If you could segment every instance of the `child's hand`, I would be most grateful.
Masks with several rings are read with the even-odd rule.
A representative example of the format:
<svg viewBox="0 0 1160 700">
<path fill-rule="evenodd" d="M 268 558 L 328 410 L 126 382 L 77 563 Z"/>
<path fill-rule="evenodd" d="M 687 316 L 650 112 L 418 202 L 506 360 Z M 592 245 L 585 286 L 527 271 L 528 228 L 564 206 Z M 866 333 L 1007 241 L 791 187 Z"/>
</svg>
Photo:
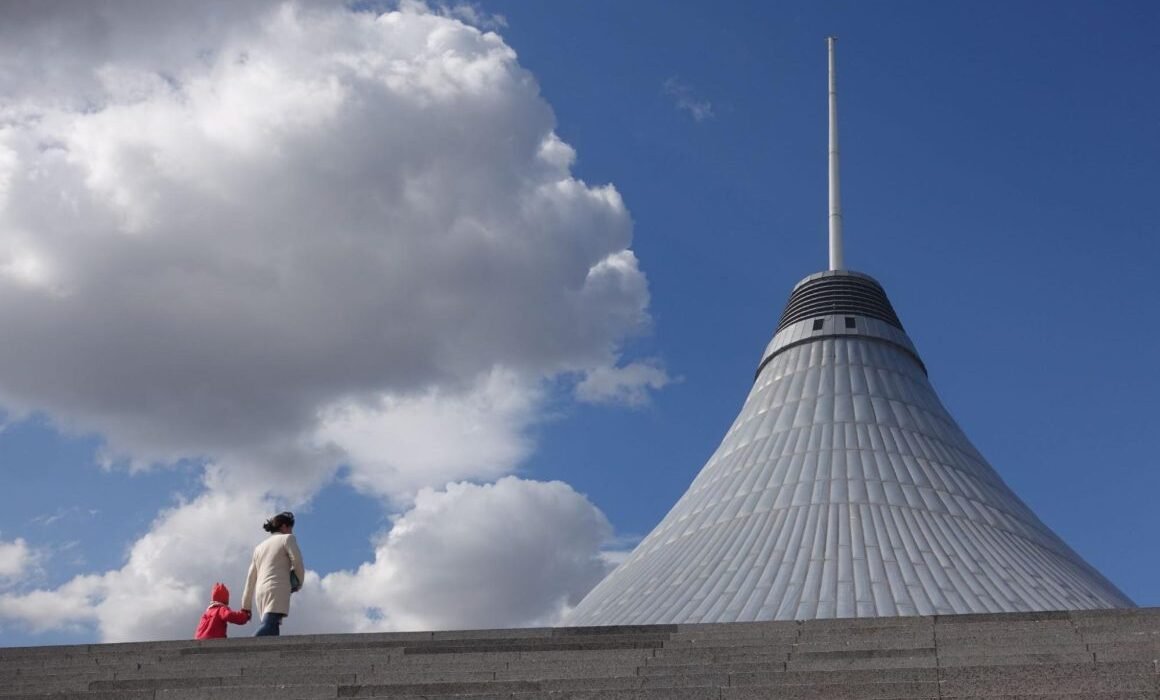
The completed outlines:
<svg viewBox="0 0 1160 700">
<path fill-rule="evenodd" d="M 245 617 L 245 623 L 242 624 L 248 624 L 252 617 L 252 614 L 250 610 L 245 609 L 241 610 Z"/>
</svg>

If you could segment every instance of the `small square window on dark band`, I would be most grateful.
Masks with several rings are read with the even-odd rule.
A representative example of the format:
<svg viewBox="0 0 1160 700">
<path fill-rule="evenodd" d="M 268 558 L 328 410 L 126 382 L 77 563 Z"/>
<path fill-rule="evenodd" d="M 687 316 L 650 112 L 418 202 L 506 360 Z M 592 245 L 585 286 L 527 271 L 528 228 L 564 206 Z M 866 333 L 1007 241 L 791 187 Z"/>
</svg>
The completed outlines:
<svg viewBox="0 0 1160 700">
<path fill-rule="evenodd" d="M 845 317 L 845 329 L 852 329 L 856 328 L 856 322 L 854 317 Z"/>
<path fill-rule="evenodd" d="M 823 329 L 824 323 L 824 319 L 816 319 L 813 321 L 812 330 L 814 331 L 818 331 Z"/>
</svg>

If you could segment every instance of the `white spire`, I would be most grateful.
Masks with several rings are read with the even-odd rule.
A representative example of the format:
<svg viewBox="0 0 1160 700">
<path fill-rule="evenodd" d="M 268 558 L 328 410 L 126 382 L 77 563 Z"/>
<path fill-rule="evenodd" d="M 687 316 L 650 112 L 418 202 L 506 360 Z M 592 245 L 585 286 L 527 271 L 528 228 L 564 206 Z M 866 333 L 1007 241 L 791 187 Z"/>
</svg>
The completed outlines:
<svg viewBox="0 0 1160 700">
<path fill-rule="evenodd" d="M 836 37 L 827 37 L 829 84 L 829 151 L 828 155 L 829 171 L 829 270 L 839 270 L 844 269 L 842 241 L 842 219 L 840 205 L 839 178 L 839 156 L 837 122 L 837 108 L 835 50 Z"/>
</svg>

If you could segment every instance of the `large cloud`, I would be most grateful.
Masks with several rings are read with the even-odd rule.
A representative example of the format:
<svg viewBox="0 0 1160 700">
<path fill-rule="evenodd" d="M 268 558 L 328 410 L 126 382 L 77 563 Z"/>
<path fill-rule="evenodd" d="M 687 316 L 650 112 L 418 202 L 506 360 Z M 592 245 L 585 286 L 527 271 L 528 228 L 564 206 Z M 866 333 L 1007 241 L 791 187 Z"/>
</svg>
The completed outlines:
<svg viewBox="0 0 1160 700">
<path fill-rule="evenodd" d="M 643 388 L 664 386 L 664 372 L 600 374 L 619 363 L 621 341 L 648 328 L 648 286 L 630 246 L 631 218 L 613 186 L 590 186 L 570 174 L 575 152 L 555 135 L 553 114 L 503 38 L 416 4 L 376 16 L 324 0 L 181 3 L 105 0 L 79 4 L 55 1 L 0 6 L 0 328 L 0 409 L 16 417 L 39 411 L 67 430 L 100 435 L 110 459 L 141 467 L 185 458 L 207 463 L 202 495 L 161 513 L 150 532 L 132 545 L 122 569 L 82 576 L 55 590 L 0 595 L 0 615 L 41 629 L 94 623 L 105 640 L 187 635 L 186 620 L 166 624 L 172 610 L 194 610 L 204 603 L 203 584 L 245 563 L 253 521 L 276 506 L 302 504 L 345 463 L 352 484 L 393 507 L 410 507 L 365 568 L 324 578 L 314 608 L 364 627 L 373 602 L 355 595 L 352 581 L 381 581 L 389 591 L 383 624 L 444 626 L 549 621 L 599 576 L 592 552 L 608 534 L 602 515 L 565 486 L 513 481 L 440 490 L 449 480 L 491 481 L 515 469 L 533 448 L 529 432 L 555 376 L 596 378 L 582 392 L 590 400 L 641 400 Z M 494 543 L 454 530 L 442 508 L 454 501 L 479 509 L 478 532 L 496 537 L 521 513 L 544 530 L 558 525 L 574 547 L 545 531 L 513 548 L 513 556 L 546 558 L 558 570 L 520 582 L 479 574 L 497 584 L 455 606 L 464 590 L 439 584 L 443 553 L 414 546 L 426 531 L 460 543 L 447 551 L 466 557 L 471 546 L 498 556 Z M 414 575 L 402 578 L 388 569 L 403 560 Z"/>
<path fill-rule="evenodd" d="M 255 30 L 263 11 L 277 6 L 282 0 L 202 0 L 196 3 L 152 0 L 19 0 L 0 3 L 0 81 L 0 94 L 78 106 L 104 103 L 105 93 L 98 77 L 101 67 L 111 62 L 149 66 L 164 74 L 177 73 L 201 54 L 220 45 L 225 34 L 243 36 Z M 324 6 L 338 4 L 332 0 L 298 0 L 302 3 Z"/>
<path fill-rule="evenodd" d="M 608 572 L 599 548 L 612 534 L 605 517 L 585 498 L 561 482 L 538 482 L 506 477 L 491 485 L 455 483 L 440 491 L 425 489 L 418 494 L 413 508 L 399 516 L 377 546 L 375 559 L 352 572 L 336 572 L 322 577 L 310 570 L 302 593 L 294 597 L 290 630 L 294 633 L 533 625 L 554 623 Z M 256 525 L 273 506 L 269 503 L 234 497 L 213 489 L 197 499 L 163 512 L 149 534 L 134 543 L 124 567 L 103 574 L 79 576 L 57 589 L 0 595 L 0 619 L 14 620 L 35 631 L 96 625 L 105 641 L 187 638 L 208 598 L 210 581 L 223 580 L 232 589 L 235 608 L 239 603 Z"/>
<path fill-rule="evenodd" d="M 317 590 L 303 596 L 303 628 L 319 631 L 341 629 L 373 630 L 475 628 L 553 624 L 607 573 L 608 567 L 599 550 L 611 534 L 611 527 L 598 509 L 563 482 L 534 482 L 507 476 L 493 484 L 450 483 L 444 491 L 425 489 L 418 494 L 414 508 L 396 519 L 391 530 L 377 543 L 375 560 L 352 572 L 339 572 L 323 577 Z M 345 611 L 338 625 L 326 607 L 313 608 L 313 597 L 329 600 L 331 607 Z"/>
<path fill-rule="evenodd" d="M 0 320 L 10 341 L 0 346 L 0 402 L 13 411 L 43 410 L 64 424 L 104 435 L 114 453 L 146 461 L 243 451 L 289 440 L 316 425 L 320 411 L 335 402 L 465 383 L 499 365 L 542 374 L 607 365 L 621 339 L 646 324 L 647 287 L 629 246 L 631 221 L 615 189 L 579 183 L 569 172 L 573 152 L 553 134 L 553 117 L 532 79 L 500 38 L 444 17 L 416 12 L 371 14 L 283 5 L 262 16 L 251 34 L 227 33 L 224 44 L 165 74 L 146 63 L 98 61 L 93 72 L 102 89 L 97 107 L 71 108 L 34 96 L 4 101 L 0 131 Z"/>
</svg>

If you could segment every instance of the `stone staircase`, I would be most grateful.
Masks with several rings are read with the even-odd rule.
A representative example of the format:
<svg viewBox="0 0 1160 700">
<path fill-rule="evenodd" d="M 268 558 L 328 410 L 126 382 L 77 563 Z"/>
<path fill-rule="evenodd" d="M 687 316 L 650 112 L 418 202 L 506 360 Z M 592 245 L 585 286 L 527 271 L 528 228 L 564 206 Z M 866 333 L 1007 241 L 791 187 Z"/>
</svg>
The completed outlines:
<svg viewBox="0 0 1160 700">
<path fill-rule="evenodd" d="M 61 698 L 80 700 L 287 700 L 348 697 L 405 700 L 424 698 L 603 700 L 881 699 L 958 698 L 1137 700 L 1160 698 L 1157 668 L 1160 657 L 1160 608 L 1150 609 L 775 622 L 301 636 L 0 649 L 0 700 Z"/>
</svg>

